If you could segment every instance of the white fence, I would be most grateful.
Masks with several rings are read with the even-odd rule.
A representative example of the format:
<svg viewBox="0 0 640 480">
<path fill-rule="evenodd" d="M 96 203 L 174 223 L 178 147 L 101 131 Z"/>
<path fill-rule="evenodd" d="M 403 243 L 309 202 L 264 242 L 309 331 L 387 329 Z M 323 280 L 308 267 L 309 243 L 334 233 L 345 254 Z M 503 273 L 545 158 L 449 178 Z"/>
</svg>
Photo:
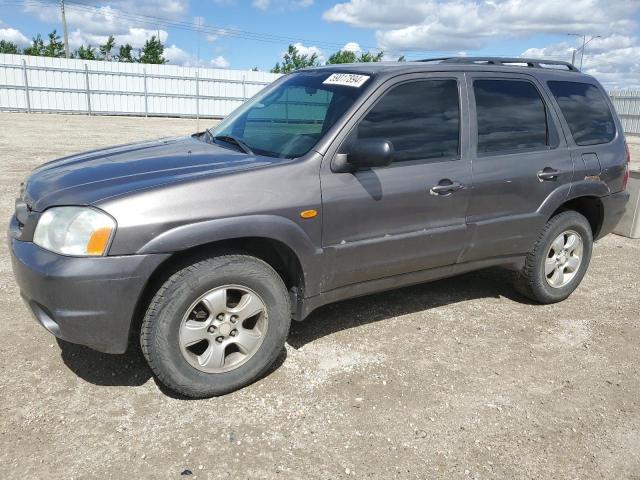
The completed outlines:
<svg viewBox="0 0 640 480">
<path fill-rule="evenodd" d="M 617 91 L 609 92 L 613 103 L 623 125 L 625 133 L 637 135 L 640 135 L 640 90 L 621 90 Z"/>
<path fill-rule="evenodd" d="M 262 72 L 156 65 L 93 61 L 4 54 L 0 54 L 0 111 L 48 112 L 117 115 L 201 117 L 221 118 L 225 116 L 280 75 Z M 614 105 L 621 119 L 626 133 L 640 135 L 640 90 L 619 90 L 610 93 Z"/>
<path fill-rule="evenodd" d="M 137 64 L 0 54 L 0 111 L 50 112 L 116 115 L 204 117 L 224 117 L 280 75 L 262 72 L 186 67 L 170 65 Z"/>
</svg>

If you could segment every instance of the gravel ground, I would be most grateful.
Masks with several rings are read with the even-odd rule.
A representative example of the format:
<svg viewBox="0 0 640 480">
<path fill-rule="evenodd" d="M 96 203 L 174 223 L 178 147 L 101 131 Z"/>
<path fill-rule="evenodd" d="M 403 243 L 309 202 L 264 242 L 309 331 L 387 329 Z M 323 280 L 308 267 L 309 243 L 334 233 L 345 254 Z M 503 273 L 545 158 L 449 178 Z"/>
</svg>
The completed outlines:
<svg viewBox="0 0 640 480">
<path fill-rule="evenodd" d="M 0 242 L 0 321 L 4 329 L 0 353 L 0 475 L 3 479 L 24 478 L 288 478 L 321 479 L 354 478 L 433 478 L 640 479 L 640 273 L 640 242 L 612 235 L 597 243 L 588 276 L 574 295 L 564 303 L 548 306 L 532 305 L 513 291 L 507 273 L 496 269 L 335 304 L 315 312 L 307 322 L 295 325 L 276 367 L 259 382 L 225 397 L 196 401 L 180 399 L 158 386 L 137 351 L 115 357 L 57 341 L 34 321 L 21 302 L 11 272 L 6 243 Z M 4 232 L 21 179 L 37 164 L 55 157 L 103 145 L 195 131 L 195 120 L 0 114 L 0 220 Z"/>
</svg>

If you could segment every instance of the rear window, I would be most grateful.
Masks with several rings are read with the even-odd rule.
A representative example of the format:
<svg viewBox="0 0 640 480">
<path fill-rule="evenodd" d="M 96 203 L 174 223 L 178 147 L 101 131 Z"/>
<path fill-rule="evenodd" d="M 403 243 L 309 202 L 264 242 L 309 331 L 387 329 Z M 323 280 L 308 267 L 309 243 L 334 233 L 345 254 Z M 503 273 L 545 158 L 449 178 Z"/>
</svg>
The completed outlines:
<svg viewBox="0 0 640 480">
<path fill-rule="evenodd" d="M 560 81 L 551 81 L 547 83 L 557 101 L 570 129 L 576 144 L 582 146 L 609 143 L 615 136 L 616 131 L 614 119 L 602 92 L 596 86 L 584 83 Z"/>
<path fill-rule="evenodd" d="M 548 146 L 548 136 L 547 119 L 545 105 L 535 86 L 527 81 L 488 79 L 474 81 L 473 85 L 476 105 L 477 123 L 478 130 L 477 147 L 478 153 L 487 153 L 505 152 L 536 148 L 544 148 Z"/>
</svg>

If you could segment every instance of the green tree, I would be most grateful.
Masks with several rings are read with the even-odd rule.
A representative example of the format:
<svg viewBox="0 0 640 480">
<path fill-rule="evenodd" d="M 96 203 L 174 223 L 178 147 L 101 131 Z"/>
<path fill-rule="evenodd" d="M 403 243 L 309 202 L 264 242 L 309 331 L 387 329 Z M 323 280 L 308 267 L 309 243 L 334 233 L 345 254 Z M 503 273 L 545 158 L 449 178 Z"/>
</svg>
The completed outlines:
<svg viewBox="0 0 640 480">
<path fill-rule="evenodd" d="M 19 54 L 19 49 L 16 43 L 4 40 L 0 40 L 0 53 L 11 54 Z"/>
<path fill-rule="evenodd" d="M 335 64 L 352 63 L 356 63 L 357 59 L 356 53 L 352 51 L 340 50 L 329 57 L 327 64 Z"/>
<path fill-rule="evenodd" d="M 380 52 L 376 54 L 369 52 L 364 52 L 359 55 L 352 51 L 340 50 L 329 57 L 327 64 L 359 63 L 377 62 L 381 61 L 384 55 L 384 52 Z"/>
<path fill-rule="evenodd" d="M 95 49 L 90 45 L 86 46 L 82 45 L 74 52 L 74 58 L 86 60 L 96 60 Z"/>
<path fill-rule="evenodd" d="M 23 53 L 26 55 L 37 56 L 43 56 L 44 54 L 45 46 L 40 34 L 37 34 L 37 36 L 32 38 L 32 44 L 24 49 Z"/>
<path fill-rule="evenodd" d="M 397 60 L 399 62 L 405 62 L 406 60 L 405 56 L 404 55 L 400 56 Z"/>
<path fill-rule="evenodd" d="M 376 54 L 374 54 L 370 52 L 365 52 L 360 55 L 357 61 L 360 62 L 364 63 L 373 62 L 381 62 L 384 56 L 384 52 L 382 51 L 381 51 Z"/>
<path fill-rule="evenodd" d="M 111 34 L 105 43 L 99 46 L 99 58 L 102 60 L 111 61 L 112 57 L 111 53 L 115 45 L 115 39 Z"/>
<path fill-rule="evenodd" d="M 319 65 L 317 53 L 313 53 L 312 55 L 300 54 L 298 50 L 294 45 L 290 44 L 287 51 L 283 56 L 282 63 L 278 62 L 271 71 L 271 73 L 287 73 L 304 68 L 311 67 Z"/>
<path fill-rule="evenodd" d="M 118 53 L 115 57 L 116 61 L 120 62 L 129 63 L 134 63 L 136 60 L 133 55 L 133 48 L 130 44 L 120 45 Z"/>
<path fill-rule="evenodd" d="M 142 49 L 140 56 L 138 60 L 140 63 L 151 64 L 163 64 L 168 62 L 162 55 L 164 51 L 164 46 L 159 38 L 158 39 L 155 35 L 148 39 Z"/>
<path fill-rule="evenodd" d="M 64 43 L 60 41 L 60 36 L 57 35 L 56 30 L 53 30 L 49 35 L 49 42 L 44 48 L 42 55 L 48 57 L 64 57 L 65 55 Z"/>
</svg>

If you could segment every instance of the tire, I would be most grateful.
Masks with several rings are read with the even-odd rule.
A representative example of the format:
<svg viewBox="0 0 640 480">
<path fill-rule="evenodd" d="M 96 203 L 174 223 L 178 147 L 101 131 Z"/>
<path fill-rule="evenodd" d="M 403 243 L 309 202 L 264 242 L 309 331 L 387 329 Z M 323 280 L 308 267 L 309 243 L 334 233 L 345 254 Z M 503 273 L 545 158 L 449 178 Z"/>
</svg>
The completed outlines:
<svg viewBox="0 0 640 480">
<path fill-rule="evenodd" d="M 593 242 L 591 226 L 585 217 L 576 211 L 564 211 L 551 218 L 545 225 L 531 251 L 527 254 L 523 268 L 516 275 L 515 287 L 523 295 L 537 302 L 544 304 L 556 303 L 565 299 L 577 288 L 586 273 L 591 258 Z M 580 261 L 577 267 L 571 271 L 570 265 L 578 256 L 574 251 L 568 255 L 562 253 L 570 251 L 566 247 L 572 244 L 569 237 L 576 233 L 581 239 L 581 248 Z M 564 234 L 565 247 L 558 249 L 560 256 L 558 260 L 554 241 L 560 242 L 559 237 Z M 561 274 L 556 272 L 563 270 L 568 273 Z M 567 259 L 567 263 L 562 263 L 563 259 Z"/>
<path fill-rule="evenodd" d="M 281 278 L 267 263 L 254 257 L 240 254 L 226 254 L 198 261 L 174 273 L 158 290 L 149 305 L 142 323 L 140 340 L 143 353 L 150 367 L 159 381 L 170 389 L 186 397 L 203 398 L 225 394 L 243 387 L 259 378 L 274 362 L 282 350 L 288 334 L 291 319 L 289 295 Z M 254 305 L 248 301 L 262 303 L 263 309 L 248 320 L 242 318 Z M 193 333 L 207 338 L 194 345 L 186 346 Z M 233 311 L 237 311 L 236 321 L 233 325 Z M 245 323 L 254 321 L 255 327 Z M 248 338 L 252 341 L 239 341 Z"/>
</svg>

